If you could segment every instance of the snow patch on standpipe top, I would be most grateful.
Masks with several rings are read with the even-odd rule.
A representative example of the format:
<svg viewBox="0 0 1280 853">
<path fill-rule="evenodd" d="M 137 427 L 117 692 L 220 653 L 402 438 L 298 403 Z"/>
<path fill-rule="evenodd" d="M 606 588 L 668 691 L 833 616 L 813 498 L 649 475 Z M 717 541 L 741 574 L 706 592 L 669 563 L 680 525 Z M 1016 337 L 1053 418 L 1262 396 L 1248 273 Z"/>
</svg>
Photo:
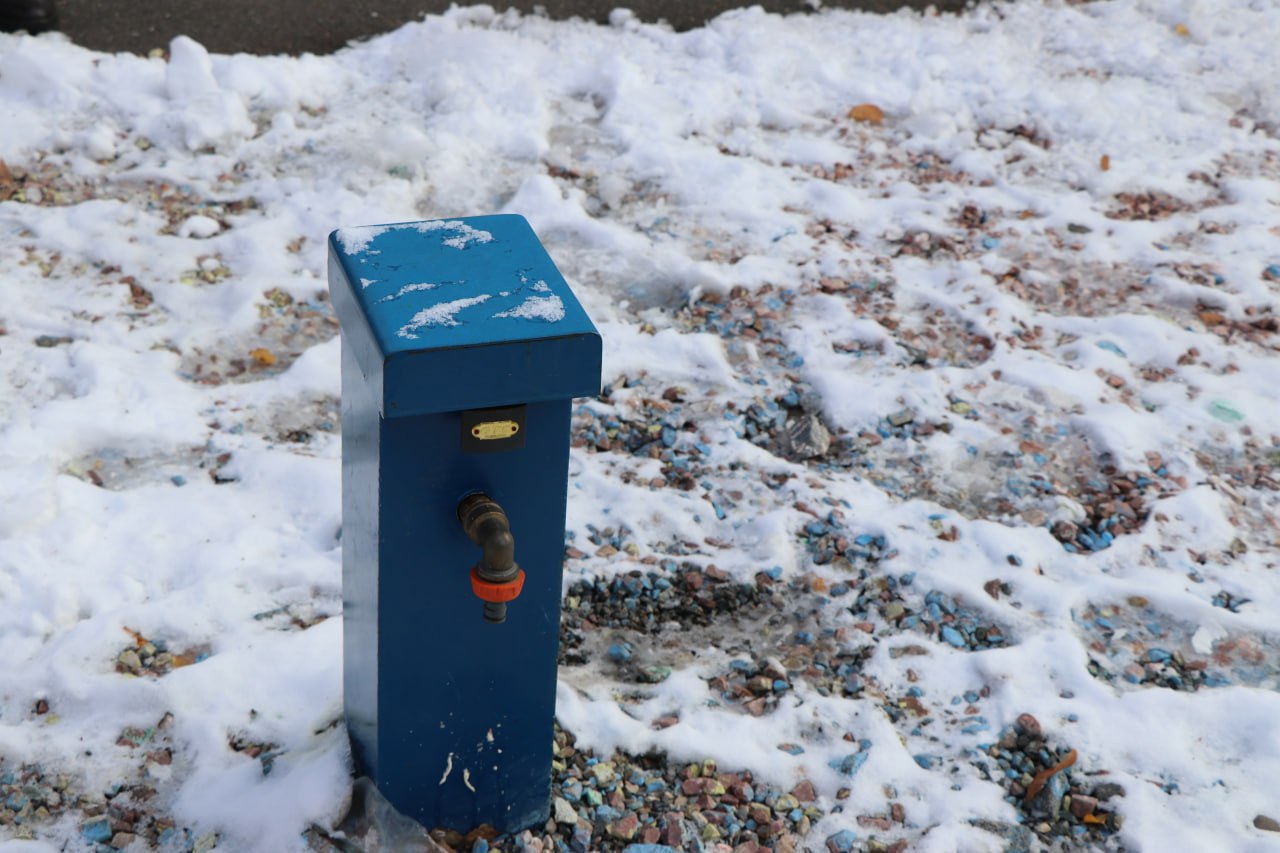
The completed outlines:
<svg viewBox="0 0 1280 853">
<path fill-rule="evenodd" d="M 418 337 L 417 332 L 424 328 L 435 326 L 456 326 L 461 324 L 454 316 L 462 310 L 471 306 L 485 302 L 491 297 L 487 294 L 474 297 L 459 299 L 437 304 L 416 313 L 410 322 L 401 328 L 397 334 L 402 337 L 413 339 Z"/>
<path fill-rule="evenodd" d="M 394 225 L 350 227 L 337 229 L 337 238 L 346 254 L 357 255 L 366 252 L 373 241 L 389 231 L 401 228 L 413 228 L 423 233 L 442 231 L 447 233 L 442 240 L 442 245 L 461 250 L 473 244 L 491 243 L 494 239 L 490 232 L 474 228 L 460 220 L 434 220 L 423 222 Z"/>
</svg>

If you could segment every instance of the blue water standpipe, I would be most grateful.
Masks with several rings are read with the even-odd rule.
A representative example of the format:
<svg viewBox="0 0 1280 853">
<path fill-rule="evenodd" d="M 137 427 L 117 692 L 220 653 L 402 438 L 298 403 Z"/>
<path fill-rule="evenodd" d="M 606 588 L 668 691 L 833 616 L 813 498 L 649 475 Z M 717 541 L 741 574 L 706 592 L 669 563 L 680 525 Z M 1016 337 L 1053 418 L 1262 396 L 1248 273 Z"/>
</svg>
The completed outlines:
<svg viewBox="0 0 1280 853">
<path fill-rule="evenodd" d="M 548 818 L 571 399 L 599 393 L 601 337 L 523 217 L 504 215 L 339 229 L 330 236 L 329 288 L 342 330 L 344 670 L 345 711 L 358 773 L 369 776 L 395 808 L 425 825 L 465 832 L 485 823 L 507 833 L 545 822 Z"/>
</svg>

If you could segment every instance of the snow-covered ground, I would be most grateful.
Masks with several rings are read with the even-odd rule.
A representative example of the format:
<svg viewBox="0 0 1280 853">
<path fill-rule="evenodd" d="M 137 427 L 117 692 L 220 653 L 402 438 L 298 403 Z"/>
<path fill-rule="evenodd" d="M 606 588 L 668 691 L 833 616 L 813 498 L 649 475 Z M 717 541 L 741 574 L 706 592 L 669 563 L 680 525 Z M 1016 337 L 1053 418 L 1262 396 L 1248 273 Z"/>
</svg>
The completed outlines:
<svg viewBox="0 0 1280 853">
<path fill-rule="evenodd" d="M 0 36 L 0 840 L 0 852 L 121 848 L 325 849 L 352 790 L 341 697 L 339 339 L 326 294 L 324 237 L 337 226 L 515 211 L 529 218 L 605 337 L 605 395 L 575 411 L 559 722 L 584 751 L 664 754 L 673 768 L 707 760 L 801 800 L 773 840 L 679 804 L 709 848 L 755 835 L 778 849 L 1018 850 L 1045 844 L 1154 851 L 1280 849 L 1280 476 L 1280 315 L 1280 16 L 1274 0 L 1026 1 L 949 17 L 828 12 L 788 19 L 742 10 L 680 35 L 617 13 L 609 27 L 459 9 L 327 57 L 215 56 L 179 37 L 163 58 L 91 53 L 56 37 Z M 628 840 L 609 813 L 593 829 L 592 848 L 621 849 Z M 670 607 L 628 624 L 626 600 L 658 601 L 664 583 Z"/>
</svg>

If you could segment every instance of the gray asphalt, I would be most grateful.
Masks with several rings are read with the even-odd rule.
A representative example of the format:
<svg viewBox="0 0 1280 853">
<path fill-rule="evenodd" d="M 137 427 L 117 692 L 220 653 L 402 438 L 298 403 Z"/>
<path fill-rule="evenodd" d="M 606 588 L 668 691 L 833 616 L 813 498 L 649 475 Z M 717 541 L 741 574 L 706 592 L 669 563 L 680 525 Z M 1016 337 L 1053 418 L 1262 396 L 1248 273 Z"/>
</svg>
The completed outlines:
<svg viewBox="0 0 1280 853">
<path fill-rule="evenodd" d="M 449 9 L 450 0 L 147 0 L 59 0 L 62 29 L 74 42 L 100 51 L 145 53 L 166 46 L 175 35 L 188 35 L 216 53 L 295 54 L 332 52 L 355 40 L 392 30 L 406 22 Z M 501 2 L 489 2 L 496 8 L 512 7 L 528 13 L 540 7 L 552 18 L 582 17 L 604 22 L 613 8 L 623 4 L 644 21 L 664 20 L 679 30 L 696 27 L 728 9 L 757 4 L 719 0 L 552 0 Z M 929 5 L 947 13 L 965 8 L 966 0 L 826 0 L 823 6 L 889 12 L 905 6 L 922 9 Z M 802 0 L 759 0 L 759 5 L 772 12 L 809 12 L 812 6 Z"/>
</svg>

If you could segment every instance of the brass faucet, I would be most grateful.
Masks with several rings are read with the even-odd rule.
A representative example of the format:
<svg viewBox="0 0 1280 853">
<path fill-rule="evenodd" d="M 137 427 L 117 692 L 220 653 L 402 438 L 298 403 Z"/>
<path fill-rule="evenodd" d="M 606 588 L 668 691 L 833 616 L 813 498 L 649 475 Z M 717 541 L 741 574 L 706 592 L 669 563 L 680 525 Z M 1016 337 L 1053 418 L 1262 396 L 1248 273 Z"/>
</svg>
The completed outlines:
<svg viewBox="0 0 1280 853">
<path fill-rule="evenodd" d="M 493 623 L 502 623 L 506 620 L 507 602 L 515 599 L 521 592 L 525 575 L 514 560 L 514 539 L 510 531 L 509 521 L 502 507 L 484 493 L 473 493 L 462 500 L 457 511 L 463 529 L 469 538 L 483 549 L 483 557 L 470 572 L 473 590 L 484 602 L 484 620 Z"/>
</svg>

